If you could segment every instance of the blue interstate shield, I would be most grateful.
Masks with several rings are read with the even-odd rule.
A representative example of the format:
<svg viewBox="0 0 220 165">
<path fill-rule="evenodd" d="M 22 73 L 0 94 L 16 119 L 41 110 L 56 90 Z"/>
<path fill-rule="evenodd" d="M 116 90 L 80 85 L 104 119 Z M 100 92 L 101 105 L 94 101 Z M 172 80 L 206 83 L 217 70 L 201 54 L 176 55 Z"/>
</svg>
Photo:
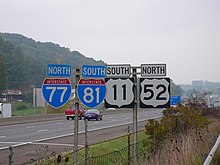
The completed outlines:
<svg viewBox="0 0 220 165">
<path fill-rule="evenodd" d="M 82 104 L 90 108 L 93 108 L 97 106 L 102 103 L 105 98 L 106 92 L 106 88 L 105 83 L 103 79 L 81 79 L 79 82 L 77 87 L 77 91 L 78 97 Z"/>
<path fill-rule="evenodd" d="M 42 86 L 42 91 L 45 101 L 51 106 L 55 108 L 58 108 L 64 105 L 68 102 L 69 98 L 70 98 L 71 92 L 72 89 L 70 80 L 67 78 L 46 78 L 43 83 Z"/>
</svg>

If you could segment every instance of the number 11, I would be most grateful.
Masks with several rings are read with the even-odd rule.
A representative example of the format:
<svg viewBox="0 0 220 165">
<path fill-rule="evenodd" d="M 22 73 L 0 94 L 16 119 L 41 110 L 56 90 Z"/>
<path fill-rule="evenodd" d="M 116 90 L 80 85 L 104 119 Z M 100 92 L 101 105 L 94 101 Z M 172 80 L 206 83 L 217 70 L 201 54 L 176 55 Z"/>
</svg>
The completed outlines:
<svg viewBox="0 0 220 165">
<path fill-rule="evenodd" d="M 114 95 L 114 100 L 117 100 L 117 85 L 115 85 L 117 84 L 113 85 Z M 122 85 L 123 93 L 123 100 L 126 100 L 126 85 L 124 85 L 126 84 Z"/>
</svg>

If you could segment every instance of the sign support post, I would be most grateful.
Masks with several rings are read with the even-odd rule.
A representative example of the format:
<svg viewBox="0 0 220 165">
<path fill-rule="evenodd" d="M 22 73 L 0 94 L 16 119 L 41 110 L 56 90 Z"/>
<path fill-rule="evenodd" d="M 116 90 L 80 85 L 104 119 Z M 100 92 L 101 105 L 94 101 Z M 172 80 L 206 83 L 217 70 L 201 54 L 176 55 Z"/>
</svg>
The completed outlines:
<svg viewBox="0 0 220 165">
<path fill-rule="evenodd" d="M 133 125 L 134 141 L 133 151 L 134 153 L 133 152 L 134 158 L 134 164 L 137 164 L 137 151 L 138 153 L 137 148 L 137 69 L 138 68 L 134 67 L 132 69 L 132 76 L 134 79 L 134 96 L 135 102 L 134 100 L 133 115 Z"/>
<path fill-rule="evenodd" d="M 79 100 L 76 92 L 75 112 L 74 125 L 74 150 L 73 154 L 74 152 L 73 158 L 74 156 L 74 164 L 76 164 L 78 160 L 78 150 L 77 152 L 78 148 L 78 118 L 79 104 Z M 76 69 L 76 73 L 75 80 L 76 80 L 75 91 L 77 91 L 77 83 L 80 79 L 80 69 Z"/>
</svg>

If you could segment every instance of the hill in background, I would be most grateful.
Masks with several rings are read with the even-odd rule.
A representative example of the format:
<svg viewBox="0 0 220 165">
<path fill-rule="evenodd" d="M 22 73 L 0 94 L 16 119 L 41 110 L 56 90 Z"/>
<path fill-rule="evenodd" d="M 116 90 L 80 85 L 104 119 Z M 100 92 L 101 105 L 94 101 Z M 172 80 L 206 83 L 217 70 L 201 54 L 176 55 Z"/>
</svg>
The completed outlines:
<svg viewBox="0 0 220 165">
<path fill-rule="evenodd" d="M 43 80 L 46 76 L 46 68 L 48 64 L 71 64 L 73 68 L 81 67 L 82 63 L 84 65 L 88 64 L 91 65 L 106 65 L 102 60 L 98 61 L 92 58 L 86 57 L 77 51 L 71 51 L 67 48 L 61 47 L 57 44 L 50 42 L 37 42 L 32 39 L 19 34 L 0 33 L 0 78 L 1 76 L 0 83 L 0 90 L 11 89 L 15 89 L 24 90 L 30 87 L 30 86 L 41 87 Z"/>
</svg>

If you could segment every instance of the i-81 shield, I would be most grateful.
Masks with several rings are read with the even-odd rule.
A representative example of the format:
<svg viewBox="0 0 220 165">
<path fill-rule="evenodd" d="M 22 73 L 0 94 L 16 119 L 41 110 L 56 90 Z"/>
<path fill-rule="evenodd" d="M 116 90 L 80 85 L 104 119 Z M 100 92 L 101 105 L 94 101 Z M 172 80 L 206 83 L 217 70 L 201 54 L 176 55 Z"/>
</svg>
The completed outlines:
<svg viewBox="0 0 220 165">
<path fill-rule="evenodd" d="M 140 107 L 143 108 L 169 108 L 170 106 L 170 78 L 140 78 Z"/>
<path fill-rule="evenodd" d="M 81 103 L 90 108 L 93 108 L 99 105 L 104 100 L 106 93 L 106 88 L 105 83 L 103 79 L 80 79 L 79 83 L 78 81 L 77 92 L 78 96 Z"/>
</svg>

